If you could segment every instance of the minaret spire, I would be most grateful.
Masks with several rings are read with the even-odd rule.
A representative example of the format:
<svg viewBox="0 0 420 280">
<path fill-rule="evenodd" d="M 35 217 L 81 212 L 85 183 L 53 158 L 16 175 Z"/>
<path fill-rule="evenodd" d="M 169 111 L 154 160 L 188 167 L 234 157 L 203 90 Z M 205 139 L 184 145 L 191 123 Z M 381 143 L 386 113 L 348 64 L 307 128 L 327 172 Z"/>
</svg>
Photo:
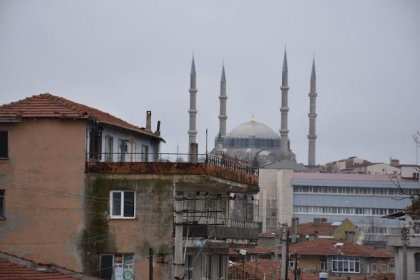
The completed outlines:
<svg viewBox="0 0 420 280">
<path fill-rule="evenodd" d="M 225 68 L 223 64 L 222 71 L 220 85 L 220 94 L 219 98 L 220 102 L 219 126 L 219 136 L 223 138 L 226 134 L 226 119 L 227 121 L 226 108 L 227 99 L 226 90 L 226 83 Z"/>
<path fill-rule="evenodd" d="M 190 77 L 190 90 L 189 88 L 190 96 L 190 102 L 189 117 L 190 115 L 189 122 L 189 128 L 188 132 L 189 138 L 189 154 L 191 154 L 191 145 L 192 143 L 196 143 L 196 137 L 197 133 L 196 126 L 196 117 L 197 113 L 196 104 L 196 95 L 197 91 L 196 84 L 196 73 L 194 55 L 193 55 L 191 68 Z"/>
<path fill-rule="evenodd" d="M 226 136 L 226 121 L 228 117 L 227 118 L 226 110 L 227 98 L 228 98 L 226 94 L 226 79 L 224 63 L 223 62 L 220 84 L 220 93 L 219 97 L 220 103 L 220 110 L 218 118 L 219 118 L 219 132 L 215 139 L 215 143 L 216 153 L 220 154 L 221 152 L 222 154 L 222 149 L 224 141 L 224 137 Z"/>
<path fill-rule="evenodd" d="M 284 158 L 289 158 L 290 152 L 289 154 L 289 149 L 288 144 L 289 146 L 288 131 L 289 133 L 288 126 L 288 110 L 289 112 L 288 103 L 288 92 L 289 88 L 288 83 L 288 75 L 287 56 L 286 49 L 284 54 L 282 74 L 281 97 L 281 106 L 280 110 L 281 114 L 281 128 L 279 132 L 281 137 L 280 142 L 280 146 L 281 156 Z"/>
<path fill-rule="evenodd" d="M 317 95 L 316 90 L 316 82 L 315 61 L 314 57 L 313 61 L 310 82 L 310 90 L 309 94 L 310 104 L 310 110 L 308 115 L 309 119 L 309 123 L 308 146 L 308 166 L 312 166 L 316 164 L 316 141 L 317 137 L 316 132 L 316 119 L 317 115 L 316 110 L 316 99 Z"/>
</svg>

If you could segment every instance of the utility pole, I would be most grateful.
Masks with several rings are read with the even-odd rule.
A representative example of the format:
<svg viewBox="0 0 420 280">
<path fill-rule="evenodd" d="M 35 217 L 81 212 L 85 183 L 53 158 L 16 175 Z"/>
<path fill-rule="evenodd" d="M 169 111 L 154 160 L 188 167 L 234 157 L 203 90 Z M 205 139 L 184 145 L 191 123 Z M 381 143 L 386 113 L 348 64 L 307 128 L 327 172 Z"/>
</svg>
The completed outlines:
<svg viewBox="0 0 420 280">
<path fill-rule="evenodd" d="M 410 229 L 405 224 L 401 231 L 401 236 L 403 253 L 402 260 L 402 270 L 403 276 L 402 280 L 407 280 L 407 246 L 409 245 L 409 241 L 410 235 L 409 237 Z"/>
<path fill-rule="evenodd" d="M 282 224 L 281 234 L 282 248 L 282 256 L 281 273 L 280 278 L 284 280 L 287 280 L 287 276 L 288 258 L 288 228 L 287 223 L 283 223 L 285 224 Z"/>
<path fill-rule="evenodd" d="M 278 235 L 278 230 L 277 228 L 274 234 L 275 236 L 275 246 L 274 250 L 275 256 L 275 262 L 274 260 L 275 266 L 273 267 L 276 267 L 278 263 L 278 241 L 279 233 Z M 273 278 L 276 279 L 277 277 L 277 273 L 275 268 L 273 271 Z"/>
<path fill-rule="evenodd" d="M 153 280 L 153 255 L 154 253 L 153 248 L 149 248 L 149 280 Z"/>
</svg>

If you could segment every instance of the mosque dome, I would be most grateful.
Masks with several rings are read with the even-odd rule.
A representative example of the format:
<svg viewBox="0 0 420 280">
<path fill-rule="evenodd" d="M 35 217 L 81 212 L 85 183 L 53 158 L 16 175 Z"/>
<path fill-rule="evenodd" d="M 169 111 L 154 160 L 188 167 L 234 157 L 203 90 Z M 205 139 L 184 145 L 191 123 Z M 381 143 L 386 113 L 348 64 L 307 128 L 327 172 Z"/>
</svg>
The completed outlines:
<svg viewBox="0 0 420 280">
<path fill-rule="evenodd" d="M 278 139 L 280 138 L 278 134 L 273 131 L 272 129 L 265 125 L 254 120 L 249 121 L 251 122 L 247 122 L 240 125 L 230 131 L 226 136 L 226 138 L 250 138 L 271 139 Z"/>
</svg>

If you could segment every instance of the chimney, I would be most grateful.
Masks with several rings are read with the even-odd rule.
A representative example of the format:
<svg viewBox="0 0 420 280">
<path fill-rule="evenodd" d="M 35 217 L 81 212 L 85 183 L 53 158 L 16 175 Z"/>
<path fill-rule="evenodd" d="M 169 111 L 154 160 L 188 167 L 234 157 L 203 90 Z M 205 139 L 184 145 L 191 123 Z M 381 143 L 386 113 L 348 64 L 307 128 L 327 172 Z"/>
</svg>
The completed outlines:
<svg viewBox="0 0 420 280">
<path fill-rule="evenodd" d="M 319 226 L 322 224 L 323 219 L 321 218 L 314 218 L 314 223 L 313 221 L 314 225 Z"/>
<path fill-rule="evenodd" d="M 345 241 L 350 243 L 355 244 L 355 231 L 345 231 Z"/>
<path fill-rule="evenodd" d="M 159 120 L 157 123 L 157 128 L 155 134 L 159 136 L 160 136 L 160 126 L 161 122 Z"/>
<path fill-rule="evenodd" d="M 147 111 L 146 118 L 146 129 L 147 131 L 151 131 L 151 111 Z"/>
<path fill-rule="evenodd" d="M 399 165 L 399 159 L 392 159 L 391 157 L 390 161 L 390 165 L 394 167 L 398 167 Z"/>
</svg>

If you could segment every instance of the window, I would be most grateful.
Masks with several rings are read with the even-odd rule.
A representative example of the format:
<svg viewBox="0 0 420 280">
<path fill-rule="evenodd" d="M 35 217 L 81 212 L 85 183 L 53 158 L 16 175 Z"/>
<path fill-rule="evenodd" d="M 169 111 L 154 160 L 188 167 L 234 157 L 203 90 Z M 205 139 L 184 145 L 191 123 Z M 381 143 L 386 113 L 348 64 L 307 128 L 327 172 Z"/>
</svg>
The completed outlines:
<svg viewBox="0 0 420 280">
<path fill-rule="evenodd" d="M 377 267 L 376 263 L 372 263 L 371 265 L 371 269 L 373 273 L 377 272 Z"/>
<path fill-rule="evenodd" d="M 203 254 L 202 269 L 202 279 L 205 280 L 211 280 L 211 270 L 212 272 L 211 265 L 211 255 L 206 255 L 208 254 L 204 255 Z"/>
<path fill-rule="evenodd" d="M 386 273 L 387 271 L 387 264 L 385 263 L 382 264 L 381 272 Z"/>
<path fill-rule="evenodd" d="M 104 254 L 100 256 L 100 266 L 99 277 L 102 279 L 123 279 L 127 280 L 134 279 L 134 254 Z"/>
<path fill-rule="evenodd" d="M 148 162 L 149 160 L 149 146 L 146 145 L 142 145 L 142 150 L 141 161 L 144 162 Z"/>
<path fill-rule="evenodd" d="M 5 190 L 0 190 L 0 219 L 5 217 L 4 204 Z"/>
<path fill-rule="evenodd" d="M 119 218 L 121 219 L 128 218 L 126 219 L 135 218 L 135 208 L 136 204 L 135 197 L 135 191 L 111 191 L 110 196 L 110 208 L 111 218 Z"/>
<path fill-rule="evenodd" d="M 106 136 L 105 137 L 105 160 L 108 162 L 112 162 L 113 160 L 113 137 L 108 135 Z"/>
<path fill-rule="evenodd" d="M 416 253 L 414 255 L 414 260 L 415 264 L 414 262 L 415 270 L 416 272 L 420 272 L 420 252 Z"/>
<path fill-rule="evenodd" d="M 218 266 L 218 279 L 225 279 L 225 269 L 226 259 L 224 255 L 219 255 Z"/>
<path fill-rule="evenodd" d="M 8 159 L 8 131 L 0 131 L 0 158 Z"/>
<path fill-rule="evenodd" d="M 101 158 L 102 140 L 102 131 L 99 127 L 95 127 L 90 129 L 89 134 L 89 159 L 98 160 L 102 159 Z"/>
<path fill-rule="evenodd" d="M 332 271 L 335 272 L 343 272 L 360 273 L 360 262 L 359 258 L 351 257 L 350 257 L 337 256 L 332 258 L 332 267 L 333 265 Z"/>
<path fill-rule="evenodd" d="M 186 257 L 185 270 L 186 270 L 185 275 L 185 279 L 188 280 L 193 280 L 193 255 L 188 254 Z"/>
<path fill-rule="evenodd" d="M 327 257 L 323 256 L 321 256 L 320 259 L 320 271 L 328 271 L 328 266 Z"/>
<path fill-rule="evenodd" d="M 119 159 L 122 163 L 123 162 L 129 161 L 128 149 L 129 141 L 124 139 L 119 139 L 119 152 L 120 154 Z"/>
</svg>

